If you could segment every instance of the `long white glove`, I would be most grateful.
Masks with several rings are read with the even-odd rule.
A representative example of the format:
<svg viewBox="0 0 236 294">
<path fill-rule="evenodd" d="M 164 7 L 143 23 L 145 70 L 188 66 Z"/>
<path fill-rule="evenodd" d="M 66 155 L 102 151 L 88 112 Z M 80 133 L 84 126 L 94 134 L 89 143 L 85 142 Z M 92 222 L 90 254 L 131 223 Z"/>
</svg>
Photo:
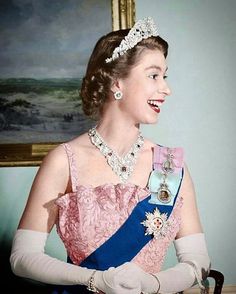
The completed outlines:
<svg viewBox="0 0 236 294">
<path fill-rule="evenodd" d="M 201 288 L 203 287 L 201 282 L 206 278 L 209 272 L 210 268 L 210 260 L 207 249 L 204 233 L 197 233 L 180 238 L 174 241 L 174 245 L 176 250 L 176 255 L 179 262 L 176 266 L 170 269 L 171 273 L 168 273 L 169 270 L 164 271 L 156 274 L 160 282 L 160 293 L 171 293 L 175 292 L 182 291 L 193 286 L 197 281 Z"/>
<path fill-rule="evenodd" d="M 129 280 L 135 276 L 141 283 L 142 293 L 155 293 L 159 290 L 160 293 L 175 293 L 191 287 L 197 281 L 201 288 L 201 281 L 207 277 L 210 265 L 209 257 L 207 251 L 205 239 L 203 233 L 199 233 L 186 236 L 174 241 L 174 244 L 176 249 L 176 253 L 179 263 L 173 267 L 155 274 L 156 278 L 152 275 L 145 272 L 139 267 L 132 262 L 128 262 L 121 266 L 122 270 L 119 271 L 117 279 L 121 286 L 125 286 L 129 285 Z"/>
<path fill-rule="evenodd" d="M 88 285 L 88 282 L 94 270 L 89 269 L 77 266 L 78 265 L 69 264 L 65 262 L 49 256 L 44 253 L 44 250 L 48 234 L 41 232 L 30 230 L 20 229 L 16 231 L 13 241 L 10 259 L 12 270 L 16 275 L 27 278 L 50 284 L 67 285 Z M 116 280 L 116 276 L 119 272 L 121 268 L 111 268 L 105 271 L 96 271 L 94 278 L 95 282 L 94 283 L 96 287 L 103 292 L 109 294 L 118 294 L 122 293 L 127 294 L 136 294 L 141 292 L 141 286 L 139 281 L 133 277 L 130 280 L 130 284 L 126 287 L 121 287 Z"/>
</svg>

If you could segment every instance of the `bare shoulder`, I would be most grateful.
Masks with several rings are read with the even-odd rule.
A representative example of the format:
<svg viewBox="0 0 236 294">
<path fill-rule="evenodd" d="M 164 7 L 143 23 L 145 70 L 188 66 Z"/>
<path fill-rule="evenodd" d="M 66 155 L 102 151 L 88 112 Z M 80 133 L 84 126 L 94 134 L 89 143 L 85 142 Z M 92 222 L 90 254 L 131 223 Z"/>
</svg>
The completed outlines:
<svg viewBox="0 0 236 294">
<path fill-rule="evenodd" d="M 52 175 L 62 178 L 67 179 L 69 178 L 69 166 L 68 157 L 65 148 L 62 143 L 50 151 L 48 153 L 45 157 L 40 167 L 40 171 L 41 173 L 45 172 Z M 70 148 L 75 156 L 80 158 L 80 163 L 82 159 L 83 160 L 86 155 L 86 154 L 90 155 L 92 149 L 92 145 L 91 144 L 87 133 L 85 133 L 65 143 L 70 146 Z"/>
<path fill-rule="evenodd" d="M 68 159 L 65 148 L 64 149 L 63 144 L 61 144 L 56 147 L 50 151 L 48 153 L 44 159 L 42 163 L 44 165 L 51 165 L 55 167 L 53 168 L 59 168 L 59 169 L 63 168 L 68 167 Z M 70 146 L 70 147 L 73 152 L 76 153 L 80 151 L 86 150 L 91 147 L 90 144 L 87 133 L 85 133 L 65 143 Z"/>
<path fill-rule="evenodd" d="M 44 158 L 40 167 L 41 168 L 43 168 L 47 167 L 48 168 L 53 167 L 53 169 L 61 169 L 67 166 L 68 165 L 66 153 L 62 145 L 58 145 L 58 146 L 48 152 L 48 153 Z"/>
<path fill-rule="evenodd" d="M 169 146 L 164 145 L 157 142 L 153 142 L 152 140 L 145 138 L 145 148 L 143 149 L 148 148 L 146 149 L 155 148 L 153 147 L 158 146 L 168 148 L 181 148 L 181 147 L 173 145 Z"/>
<path fill-rule="evenodd" d="M 184 170 L 183 180 L 180 191 L 181 195 L 185 200 L 186 196 L 188 198 L 195 198 L 195 193 L 194 184 L 188 168 L 186 163 L 184 162 L 183 168 Z"/>
<path fill-rule="evenodd" d="M 149 150 L 149 151 L 153 149 L 157 144 L 154 142 L 146 138 L 145 138 L 144 142 L 144 146 L 143 150 L 145 151 Z"/>
<path fill-rule="evenodd" d="M 85 133 L 81 135 L 68 142 L 72 150 L 76 157 L 77 161 L 77 163 L 81 166 L 87 163 L 88 158 L 90 158 L 90 159 L 97 156 L 98 152 L 96 148 L 92 145 L 88 135 L 88 133 Z"/>
<path fill-rule="evenodd" d="M 89 138 L 88 133 L 84 133 L 79 136 L 68 142 L 73 149 L 85 149 L 90 148 L 91 144 Z"/>
<path fill-rule="evenodd" d="M 45 185 L 49 185 L 52 186 L 57 184 L 60 183 L 61 188 L 67 186 L 67 184 L 69 177 L 69 168 L 67 156 L 63 146 L 59 145 L 58 146 L 48 152 L 48 153 L 44 158 L 40 166 L 34 181 L 34 185 L 35 187 L 35 183 L 38 188 L 38 184 L 45 183 Z"/>
<path fill-rule="evenodd" d="M 62 146 L 57 146 L 46 155 L 34 179 L 27 202 L 24 212 L 20 221 L 19 227 L 24 228 L 46 232 L 49 232 L 56 221 L 57 213 L 57 208 L 54 202 L 59 196 L 64 194 L 66 190 L 69 176 L 69 171 L 68 167 L 67 158 Z"/>
</svg>

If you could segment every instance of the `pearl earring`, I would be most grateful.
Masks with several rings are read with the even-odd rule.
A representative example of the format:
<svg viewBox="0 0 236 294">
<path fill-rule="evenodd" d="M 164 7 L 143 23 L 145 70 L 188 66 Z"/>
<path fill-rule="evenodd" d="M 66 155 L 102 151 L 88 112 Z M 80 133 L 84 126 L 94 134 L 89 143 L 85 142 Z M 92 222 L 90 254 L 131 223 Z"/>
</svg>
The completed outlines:
<svg viewBox="0 0 236 294">
<path fill-rule="evenodd" d="M 114 97 L 117 101 L 118 100 L 122 99 L 123 95 L 124 94 L 120 91 L 116 91 L 115 93 L 114 91 Z"/>
</svg>

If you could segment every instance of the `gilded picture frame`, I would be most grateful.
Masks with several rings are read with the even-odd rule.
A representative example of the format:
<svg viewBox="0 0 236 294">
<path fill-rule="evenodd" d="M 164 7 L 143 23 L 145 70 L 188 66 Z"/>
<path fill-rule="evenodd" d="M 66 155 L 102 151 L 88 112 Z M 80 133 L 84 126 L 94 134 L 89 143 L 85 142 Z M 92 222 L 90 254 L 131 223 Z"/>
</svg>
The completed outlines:
<svg viewBox="0 0 236 294">
<path fill-rule="evenodd" d="M 62 142 L 59 142 L 25 143 L 9 144 L 0 142 L 0 167 L 8 167 L 39 166 L 41 163 L 43 158 L 47 153 L 47 152 Z M 121 29 L 132 27 L 135 21 L 135 0 L 111 0 L 111 12 L 112 26 L 112 30 L 116 30 Z"/>
</svg>

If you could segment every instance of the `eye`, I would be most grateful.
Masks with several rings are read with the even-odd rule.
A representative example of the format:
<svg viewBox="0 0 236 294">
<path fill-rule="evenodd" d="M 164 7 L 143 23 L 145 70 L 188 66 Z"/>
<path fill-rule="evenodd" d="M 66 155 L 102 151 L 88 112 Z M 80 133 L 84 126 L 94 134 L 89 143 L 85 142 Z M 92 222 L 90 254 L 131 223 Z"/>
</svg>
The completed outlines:
<svg viewBox="0 0 236 294">
<path fill-rule="evenodd" d="M 153 74 L 149 75 L 149 78 L 156 80 L 158 78 L 158 74 Z"/>
<path fill-rule="evenodd" d="M 166 75 L 165 74 L 163 78 L 166 79 L 169 77 Z"/>
</svg>

